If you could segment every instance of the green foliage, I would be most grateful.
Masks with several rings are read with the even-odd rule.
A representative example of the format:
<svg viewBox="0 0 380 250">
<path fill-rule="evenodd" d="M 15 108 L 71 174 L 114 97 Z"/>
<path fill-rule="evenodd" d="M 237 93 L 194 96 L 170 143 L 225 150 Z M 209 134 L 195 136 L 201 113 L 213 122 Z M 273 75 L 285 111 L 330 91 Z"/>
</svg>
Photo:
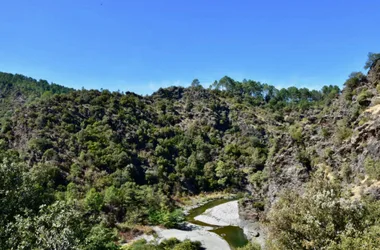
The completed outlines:
<svg viewBox="0 0 380 250">
<path fill-rule="evenodd" d="M 329 130 L 326 128 L 322 127 L 321 130 L 322 136 L 325 138 L 327 138 L 330 134 Z"/>
<path fill-rule="evenodd" d="M 254 206 L 252 207 L 260 211 L 264 211 L 265 207 L 265 202 L 261 201 L 257 201 L 255 202 L 254 202 L 252 206 Z"/>
<path fill-rule="evenodd" d="M 199 250 L 204 249 L 201 247 L 201 243 L 197 241 L 193 242 L 189 240 L 186 240 L 182 242 L 175 238 L 170 238 L 172 239 L 167 239 L 158 244 L 154 243 L 147 243 L 146 240 L 140 240 L 136 242 L 129 246 L 127 246 L 122 250 Z"/>
<path fill-rule="evenodd" d="M 243 247 L 240 247 L 236 249 L 238 250 L 260 250 L 262 249 L 260 245 L 256 243 L 250 242 L 248 244 Z"/>
<path fill-rule="evenodd" d="M 369 121 L 369 118 L 367 117 L 362 117 L 359 122 L 358 125 L 361 126 L 365 124 L 365 123 Z"/>
<path fill-rule="evenodd" d="M 61 94 L 68 93 L 74 90 L 53 83 L 49 84 L 46 80 L 37 80 L 18 74 L 12 74 L 0 72 L 0 92 L 2 95 L 0 105 L 0 117 L 9 116 L 12 114 L 8 111 L 13 111 L 20 107 L 26 103 L 30 103 L 39 98 L 46 98 L 55 94 Z"/>
<path fill-rule="evenodd" d="M 352 173 L 352 170 L 348 163 L 343 163 L 341 167 L 340 175 L 343 180 L 347 182 L 350 182 Z"/>
<path fill-rule="evenodd" d="M 118 249 L 114 243 L 115 235 L 109 230 L 100 225 L 96 225 L 90 229 L 86 225 L 86 221 L 78 208 L 61 202 L 56 202 L 49 206 L 44 205 L 40 207 L 39 213 L 34 217 L 29 214 L 26 218 L 19 215 L 15 217 L 15 221 L 7 225 L 6 232 L 8 236 L 4 249 L 88 249 L 109 250 Z"/>
<path fill-rule="evenodd" d="M 90 232 L 89 232 L 84 241 L 83 245 L 81 249 L 86 250 L 116 250 L 120 248 L 113 242 L 118 239 L 117 238 L 115 231 L 109 229 L 100 224 L 98 224 L 91 228 Z"/>
<path fill-rule="evenodd" d="M 368 228 L 354 236 L 346 236 L 348 237 L 342 236 L 341 244 L 337 244 L 330 247 L 330 249 L 335 250 L 357 249 L 358 250 L 374 250 L 379 248 L 380 242 L 379 238 L 380 234 L 380 225 L 375 225 L 377 226 L 372 226 Z"/>
<path fill-rule="evenodd" d="M 45 138 L 38 138 L 34 139 L 31 139 L 29 142 L 29 146 L 30 150 L 31 150 L 42 155 L 45 151 L 49 149 L 53 146 L 51 141 Z"/>
<path fill-rule="evenodd" d="M 302 132 L 303 130 L 301 126 L 297 124 L 298 125 L 293 125 L 289 126 L 289 133 L 293 140 L 294 140 L 299 143 L 302 141 Z"/>
<path fill-rule="evenodd" d="M 215 171 L 216 175 L 218 179 L 218 184 L 222 186 L 223 187 L 227 187 L 231 186 L 234 187 L 238 186 L 241 180 L 241 176 L 240 174 L 235 172 L 235 168 L 228 162 L 219 161 L 217 164 Z"/>
<path fill-rule="evenodd" d="M 314 180 L 311 182 L 303 195 L 290 191 L 282 195 L 279 201 L 276 203 L 269 216 L 271 237 L 271 244 L 274 249 L 344 249 L 335 247 L 347 242 L 347 238 L 361 237 L 360 235 L 368 226 L 368 220 L 371 215 L 368 206 L 358 201 L 352 200 L 343 193 L 339 184 L 327 179 L 322 176 L 316 176 Z"/>
<path fill-rule="evenodd" d="M 348 123 L 346 119 L 343 119 L 339 121 L 338 120 L 336 129 L 335 134 L 336 137 L 335 140 L 336 143 L 340 143 L 345 140 L 352 136 L 352 131 L 353 130 L 348 127 L 347 126 Z"/>
<path fill-rule="evenodd" d="M 85 203 L 86 205 L 90 210 L 99 211 L 101 210 L 103 203 L 103 198 L 101 194 L 97 192 L 95 188 L 91 188 L 87 193 L 85 199 Z"/>
<path fill-rule="evenodd" d="M 1 211 L 0 216 L 0 235 L 4 236 L 8 234 L 2 230 L 5 230 L 8 223 L 14 222 L 15 217 L 27 214 L 33 215 L 38 212 L 40 205 L 46 204 L 50 204 L 54 199 L 51 181 L 54 180 L 54 176 L 49 173 L 49 169 L 45 171 L 29 169 L 24 165 L 16 162 L 10 163 L 7 159 L 3 159 L 3 163 L 0 163 L 0 207 Z M 0 237 L 0 241 L 5 239 Z M 0 245 L 4 243 L 4 242 L 0 242 Z"/>
<path fill-rule="evenodd" d="M 359 95 L 358 94 L 357 100 L 360 105 L 364 106 L 368 106 L 370 102 L 370 100 L 367 100 L 373 97 L 373 94 L 369 91 L 364 89 L 364 91 L 363 89 Z"/>
<path fill-rule="evenodd" d="M 380 162 L 372 159 L 369 155 L 365 160 L 364 167 L 367 174 L 370 178 L 378 180 L 380 179 Z"/>
<path fill-rule="evenodd" d="M 353 101 L 352 100 L 353 95 L 353 91 L 349 88 L 346 88 L 344 91 L 344 99 L 349 102 Z"/>
<path fill-rule="evenodd" d="M 50 206 L 42 205 L 38 214 L 34 217 L 30 216 L 26 217 L 16 216 L 16 221 L 7 226 L 8 235 L 10 235 L 7 241 L 7 245 L 12 249 L 33 249 L 37 247 L 41 249 L 78 249 L 80 245 L 80 240 L 77 236 L 81 237 L 81 214 L 76 210 L 68 206 L 62 202 L 57 202 Z"/>
<path fill-rule="evenodd" d="M 153 224 L 160 224 L 168 228 L 171 228 L 178 227 L 178 225 L 184 221 L 184 216 L 181 210 L 177 209 L 171 212 L 169 211 L 163 211 L 151 210 L 149 214 L 149 222 Z"/>
<path fill-rule="evenodd" d="M 372 67 L 376 61 L 377 62 L 380 58 L 380 53 L 375 53 L 369 52 L 368 54 L 368 58 L 365 64 L 364 69 L 368 69 Z"/>
<path fill-rule="evenodd" d="M 303 167 L 309 170 L 311 170 L 312 161 L 310 156 L 308 152 L 305 150 L 300 150 L 297 155 L 297 161 L 298 159 L 301 164 L 302 162 Z"/>
<path fill-rule="evenodd" d="M 248 179 L 251 184 L 258 189 L 262 187 L 266 182 L 268 178 L 267 172 L 265 171 L 258 171 L 254 173 L 250 175 L 249 175 Z"/>
<path fill-rule="evenodd" d="M 348 90 L 352 90 L 357 87 L 360 82 L 365 80 L 366 79 L 365 75 L 361 72 L 352 72 L 349 76 L 349 77 L 344 84 L 345 86 Z"/>
<path fill-rule="evenodd" d="M 200 86 L 200 81 L 198 79 L 194 79 L 191 84 L 191 87 L 196 88 L 200 87 L 201 85 Z"/>
<path fill-rule="evenodd" d="M 226 76 L 214 82 L 210 87 L 220 91 L 224 91 L 229 94 L 241 96 L 253 103 L 260 103 L 264 102 L 273 109 L 280 109 L 286 107 L 296 107 L 303 110 L 309 107 L 314 103 L 323 102 L 321 103 L 328 102 L 336 97 L 340 92 L 339 87 L 330 85 L 331 86 L 324 86 L 321 91 L 312 90 L 312 91 L 305 88 L 290 87 L 286 89 L 276 89 L 274 86 L 250 80 L 244 80 L 241 82 L 236 81 L 229 77 Z"/>
</svg>

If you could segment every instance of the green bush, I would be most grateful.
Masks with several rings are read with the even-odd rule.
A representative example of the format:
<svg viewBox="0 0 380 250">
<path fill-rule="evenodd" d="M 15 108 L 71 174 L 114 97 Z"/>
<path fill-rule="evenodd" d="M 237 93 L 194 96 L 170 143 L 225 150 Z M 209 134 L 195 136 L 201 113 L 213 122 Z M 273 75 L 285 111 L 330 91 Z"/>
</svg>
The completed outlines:
<svg viewBox="0 0 380 250">
<path fill-rule="evenodd" d="M 364 124 L 369 121 L 369 118 L 368 117 L 364 117 L 359 121 L 358 125 L 360 126 Z"/>
<path fill-rule="evenodd" d="M 340 174 L 340 176 L 344 181 L 349 182 L 351 180 L 352 170 L 349 164 L 347 163 L 343 163 L 341 167 Z"/>
<path fill-rule="evenodd" d="M 168 228 L 172 228 L 176 227 L 181 223 L 184 221 L 184 216 L 182 210 L 178 209 L 175 210 L 171 212 L 169 211 L 163 211 L 151 210 L 149 213 L 149 219 L 148 219 L 151 224 L 160 225 L 162 225 Z"/>
<path fill-rule="evenodd" d="M 116 250 L 120 248 L 115 244 L 115 242 L 113 241 L 117 240 L 117 236 L 116 232 L 99 224 L 91 228 L 90 232 L 86 238 L 84 242 L 84 247 L 81 249 L 86 250 Z"/>
<path fill-rule="evenodd" d="M 367 157 L 365 160 L 364 167 L 366 172 L 370 178 L 378 180 L 380 179 L 380 162 L 378 161 L 373 160 L 371 157 Z"/>
<path fill-rule="evenodd" d="M 337 122 L 337 128 L 336 126 L 335 137 L 336 135 L 335 141 L 336 143 L 340 143 L 345 140 L 352 136 L 352 131 L 353 130 L 348 127 L 348 123 L 346 119 L 344 119 Z"/>
<path fill-rule="evenodd" d="M 254 202 L 253 203 L 253 208 L 255 208 L 261 211 L 264 211 L 265 207 L 265 202 L 263 201 L 256 201 Z"/>
<path fill-rule="evenodd" d="M 303 130 L 301 126 L 299 125 L 291 125 L 289 128 L 289 133 L 293 140 L 298 141 L 296 142 L 301 142 L 302 140 L 302 134 Z"/>
<path fill-rule="evenodd" d="M 365 76 L 360 72 L 352 72 L 349 76 L 349 77 L 344 84 L 345 85 L 347 89 L 352 90 L 356 88 L 360 82 L 361 81 L 365 79 Z"/>
<path fill-rule="evenodd" d="M 368 106 L 368 105 L 370 101 L 368 99 L 372 98 L 373 96 L 373 94 L 367 90 L 363 90 L 358 96 L 357 99 L 358 103 L 362 106 Z"/>
<path fill-rule="evenodd" d="M 307 187 L 306 191 L 301 195 L 293 191 L 288 191 L 281 195 L 280 199 L 273 207 L 268 216 L 270 232 L 270 249 L 286 250 L 287 249 L 334 249 L 330 247 L 341 246 L 344 237 L 360 237 L 361 233 L 369 226 L 368 221 L 370 214 L 365 204 L 351 199 L 343 193 L 340 185 L 328 179 L 322 175 L 317 175 Z M 370 223 L 377 223 L 373 221 Z"/>
<path fill-rule="evenodd" d="M 352 91 L 353 92 L 352 90 L 347 88 L 346 90 L 345 88 L 344 95 L 345 100 L 351 102 L 352 100 L 353 95 Z"/>
<path fill-rule="evenodd" d="M 327 128 L 323 127 L 321 129 L 322 136 L 325 138 L 327 138 L 330 134 L 329 130 Z"/>
<path fill-rule="evenodd" d="M 309 169 L 311 168 L 311 164 L 312 164 L 311 158 L 309 154 L 306 150 L 300 150 L 297 154 L 297 159 L 301 164 L 302 162 L 303 167 L 307 169 Z"/>
<path fill-rule="evenodd" d="M 91 188 L 86 194 L 85 201 L 86 206 L 91 210 L 98 211 L 100 211 L 103 205 L 103 199 L 102 195 L 98 192 L 97 192 L 95 188 Z"/>
<path fill-rule="evenodd" d="M 368 58 L 365 64 L 364 69 L 368 69 L 373 66 L 376 61 L 380 59 L 380 53 L 375 53 L 369 52 L 368 54 Z"/>
<path fill-rule="evenodd" d="M 261 188 L 267 180 L 268 179 L 268 175 L 266 171 L 258 171 L 254 173 L 250 175 L 249 175 L 248 179 L 251 184 L 258 188 Z"/>
<path fill-rule="evenodd" d="M 248 243 L 248 244 L 243 247 L 240 247 L 236 249 L 238 250 L 261 250 L 261 246 L 259 244 L 251 242 Z"/>
</svg>

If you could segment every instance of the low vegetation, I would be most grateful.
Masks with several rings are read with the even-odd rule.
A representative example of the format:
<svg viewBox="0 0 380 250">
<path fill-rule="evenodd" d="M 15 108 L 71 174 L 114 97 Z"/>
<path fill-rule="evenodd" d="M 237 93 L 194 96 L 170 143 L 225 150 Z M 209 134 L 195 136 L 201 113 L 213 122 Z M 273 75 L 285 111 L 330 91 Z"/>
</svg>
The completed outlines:
<svg viewBox="0 0 380 250">
<path fill-rule="evenodd" d="M 369 200 L 359 200 L 351 199 L 349 191 L 343 189 L 339 182 L 319 172 L 308 185 L 304 194 L 300 194 L 290 190 L 285 192 L 274 206 L 268 216 L 270 228 L 270 249 L 361 249 L 378 249 L 379 242 L 379 238 L 374 236 L 379 234 L 380 224 L 379 217 L 380 207 L 379 201 Z"/>
</svg>

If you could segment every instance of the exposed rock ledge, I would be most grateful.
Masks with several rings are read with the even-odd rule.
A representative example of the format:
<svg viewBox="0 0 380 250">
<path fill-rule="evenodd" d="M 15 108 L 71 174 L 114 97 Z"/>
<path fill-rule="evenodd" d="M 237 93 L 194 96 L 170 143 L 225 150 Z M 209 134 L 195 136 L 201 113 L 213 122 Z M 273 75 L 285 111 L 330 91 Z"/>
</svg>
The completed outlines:
<svg viewBox="0 0 380 250">
<path fill-rule="evenodd" d="M 238 201 L 236 200 L 219 205 L 206 210 L 205 213 L 195 217 L 194 219 L 208 224 L 219 226 L 229 226 L 227 225 L 239 226 L 241 225 L 241 221 L 239 215 L 239 208 Z"/>
</svg>

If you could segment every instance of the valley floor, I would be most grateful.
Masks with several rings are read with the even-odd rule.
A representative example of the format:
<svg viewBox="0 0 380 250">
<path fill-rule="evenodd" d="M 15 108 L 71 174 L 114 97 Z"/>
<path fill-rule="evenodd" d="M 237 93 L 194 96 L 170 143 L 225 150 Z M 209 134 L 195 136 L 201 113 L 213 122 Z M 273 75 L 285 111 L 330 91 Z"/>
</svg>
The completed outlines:
<svg viewBox="0 0 380 250">
<path fill-rule="evenodd" d="M 163 239 L 176 238 L 182 241 L 188 239 L 192 241 L 200 241 L 205 249 L 210 250 L 231 250 L 227 242 L 219 236 L 217 234 L 207 231 L 207 228 L 200 228 L 195 230 L 187 231 L 175 229 L 164 229 L 157 227 L 154 228 L 157 234 L 159 239 Z"/>
</svg>

